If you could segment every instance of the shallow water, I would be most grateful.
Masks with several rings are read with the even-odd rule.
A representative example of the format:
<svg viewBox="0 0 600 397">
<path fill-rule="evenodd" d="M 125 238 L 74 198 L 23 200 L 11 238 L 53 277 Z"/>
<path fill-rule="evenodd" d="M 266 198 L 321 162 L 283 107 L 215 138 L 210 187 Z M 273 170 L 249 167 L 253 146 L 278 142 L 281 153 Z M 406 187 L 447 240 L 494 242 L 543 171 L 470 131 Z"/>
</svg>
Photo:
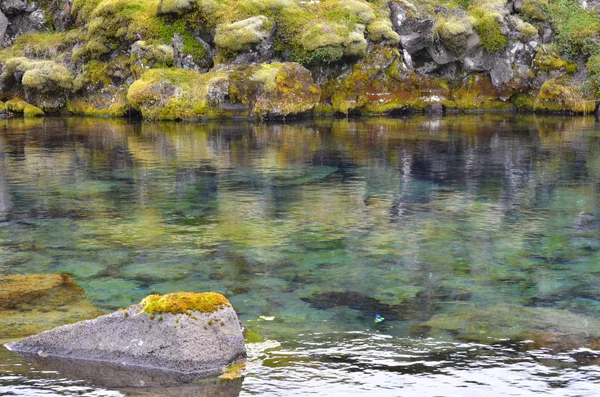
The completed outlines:
<svg viewBox="0 0 600 397">
<path fill-rule="evenodd" d="M 251 335 L 250 357 L 247 375 L 233 395 L 474 395 L 600 396 L 600 351 L 573 347 L 561 353 L 530 343 L 507 343 L 503 334 L 464 314 L 501 307 L 555 309 L 551 315 L 578 314 L 584 322 L 600 320 L 600 127 L 592 119 L 489 115 L 400 119 L 330 120 L 284 125 L 232 123 L 188 124 L 152 124 L 80 119 L 12 120 L 5 122 L 0 138 L 0 273 L 70 272 L 97 306 L 110 311 L 138 301 L 148 294 L 186 290 L 222 292 L 229 297 Z M 198 395 L 200 388 L 121 388 L 79 378 L 29 362 L 5 351 L 0 354 L 0 395 Z M 450 328 L 425 338 L 415 331 L 417 324 L 446 316 L 459 323 L 460 330 Z M 515 315 L 504 334 L 525 333 L 534 325 Z M 574 323 L 567 327 L 558 320 L 560 332 L 587 335 L 589 330 Z"/>
</svg>

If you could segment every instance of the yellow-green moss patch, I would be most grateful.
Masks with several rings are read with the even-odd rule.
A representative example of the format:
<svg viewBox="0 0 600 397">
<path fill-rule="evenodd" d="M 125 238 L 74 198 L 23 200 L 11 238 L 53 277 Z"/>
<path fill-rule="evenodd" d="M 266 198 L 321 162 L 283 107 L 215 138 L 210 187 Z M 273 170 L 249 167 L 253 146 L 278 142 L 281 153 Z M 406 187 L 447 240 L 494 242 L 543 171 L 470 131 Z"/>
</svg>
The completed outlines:
<svg viewBox="0 0 600 397">
<path fill-rule="evenodd" d="M 244 20 L 229 24 L 222 24 L 217 27 L 214 40 L 216 45 L 221 49 L 228 52 L 234 53 L 248 50 L 268 37 L 270 28 L 270 23 L 267 17 L 261 15 L 249 18 Z"/>
<path fill-rule="evenodd" d="M 571 83 L 564 79 L 560 78 L 554 78 L 546 81 L 542 86 L 536 98 L 534 105 L 534 110 L 544 112 L 557 112 L 590 113 L 595 110 L 595 101 L 586 99 L 580 94 L 581 90 L 574 87 Z"/>
<path fill-rule="evenodd" d="M 200 293 L 184 292 L 178 292 L 161 296 L 159 295 L 150 295 L 140 302 L 143 306 L 142 311 L 153 315 L 162 313 L 181 314 L 185 314 L 194 311 L 198 311 L 204 313 L 211 313 L 224 308 L 232 306 L 222 294 L 211 292 Z"/>
<path fill-rule="evenodd" d="M 40 117 L 46 114 L 39 108 L 35 106 L 28 103 L 21 99 L 13 99 L 6 102 L 5 107 L 7 111 L 24 115 L 24 117 Z"/>
<path fill-rule="evenodd" d="M 230 365 L 223 369 L 223 374 L 219 376 L 219 379 L 224 380 L 232 380 L 242 377 L 243 372 L 246 368 L 246 364 L 245 360 L 240 360 Z"/>
</svg>

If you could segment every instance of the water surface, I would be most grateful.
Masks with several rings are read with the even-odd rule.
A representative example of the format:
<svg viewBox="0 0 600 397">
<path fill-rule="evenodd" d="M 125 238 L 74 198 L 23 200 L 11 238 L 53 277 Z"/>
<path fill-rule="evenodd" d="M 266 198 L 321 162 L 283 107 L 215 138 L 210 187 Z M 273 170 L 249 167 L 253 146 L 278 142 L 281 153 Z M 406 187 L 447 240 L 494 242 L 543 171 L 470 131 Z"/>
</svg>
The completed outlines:
<svg viewBox="0 0 600 397">
<path fill-rule="evenodd" d="M 109 311 L 129 305 L 152 293 L 212 290 L 228 295 L 249 332 L 251 358 L 240 395 L 283 395 L 529 395 L 600 396 L 600 351 L 573 347 L 561 352 L 525 343 L 508 343 L 478 323 L 461 323 L 461 330 L 423 337 L 414 329 L 423 322 L 447 316 L 461 322 L 464 314 L 501 307 L 556 310 L 596 322 L 600 317 L 600 127 L 593 119 L 490 115 L 400 119 L 330 120 L 283 125 L 232 123 L 149 123 L 80 119 L 11 120 L 4 122 L 0 140 L 0 274 L 66 272 L 76 279 L 96 306 Z M 0 355 L 0 395 L 74 395 L 167 394 L 152 388 L 124 389 L 71 377 L 2 351 Z M 485 339 L 465 341 L 464 333 L 487 333 Z M 532 325 L 515 320 L 507 327 L 522 330 Z M 187 388 L 172 391 L 173 395 L 195 394 Z M 567 332 L 589 332 L 574 325 Z"/>
</svg>

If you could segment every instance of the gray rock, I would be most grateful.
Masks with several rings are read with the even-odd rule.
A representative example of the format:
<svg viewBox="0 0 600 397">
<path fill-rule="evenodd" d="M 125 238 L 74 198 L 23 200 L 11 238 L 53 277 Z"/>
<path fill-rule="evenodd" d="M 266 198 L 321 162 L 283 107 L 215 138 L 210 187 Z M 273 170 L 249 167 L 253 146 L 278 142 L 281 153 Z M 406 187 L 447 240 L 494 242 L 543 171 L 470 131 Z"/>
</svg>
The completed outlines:
<svg viewBox="0 0 600 397">
<path fill-rule="evenodd" d="M 499 88 L 503 87 L 506 83 L 510 81 L 514 74 L 510 60 L 506 58 L 497 58 L 497 62 L 495 62 L 490 72 L 491 81 L 495 88 Z"/>
<path fill-rule="evenodd" d="M 548 44 L 553 42 L 554 40 L 554 33 L 551 27 L 547 25 L 545 25 L 542 30 L 541 35 L 541 39 L 543 44 Z"/>
<path fill-rule="evenodd" d="M 521 9 L 523 5 L 523 0 L 514 0 L 513 3 L 513 8 L 515 12 L 520 12 Z"/>
<path fill-rule="evenodd" d="M 6 33 L 9 23 L 9 21 L 7 17 L 0 11 L 0 42 L 2 42 Z"/>
<path fill-rule="evenodd" d="M 42 29 L 44 27 L 45 19 L 45 15 L 43 10 L 41 9 L 37 9 L 29 14 L 28 17 L 32 24 L 34 26 L 38 29 Z"/>
<path fill-rule="evenodd" d="M 157 369 L 187 374 L 216 375 L 222 373 L 224 367 L 246 357 L 246 353 L 241 324 L 232 306 L 223 306 L 213 312 L 202 313 L 196 310 L 187 314 L 172 314 L 168 313 L 151 315 L 142 311 L 143 302 L 126 309 L 86 321 L 59 327 L 6 345 L 7 348 L 18 353 L 33 354 L 51 359 L 53 357 L 117 363 L 123 365 Z"/>
<path fill-rule="evenodd" d="M 451 51 L 445 48 L 443 44 L 439 41 L 437 41 L 427 48 L 428 53 L 436 64 L 441 65 L 445 64 L 459 60 L 459 57 L 457 56 Z"/>
<path fill-rule="evenodd" d="M 444 112 L 444 107 L 438 102 L 428 105 L 423 109 L 423 113 L 427 115 L 442 115 Z"/>
<path fill-rule="evenodd" d="M 481 47 L 464 56 L 461 61 L 462 61 L 463 67 L 466 72 L 489 71 L 493 65 L 494 57 L 487 52 L 484 48 Z"/>
<path fill-rule="evenodd" d="M 404 5 L 394 2 L 390 2 L 390 8 L 393 27 L 400 37 L 400 41 L 403 49 L 407 51 L 410 55 L 418 51 L 431 45 L 433 40 L 433 32 L 434 20 L 427 18 L 413 18 Z"/>
<path fill-rule="evenodd" d="M 26 12 L 28 5 L 28 0 L 2 0 L 0 3 L 0 8 L 5 14 L 9 15 L 13 15 Z"/>
</svg>

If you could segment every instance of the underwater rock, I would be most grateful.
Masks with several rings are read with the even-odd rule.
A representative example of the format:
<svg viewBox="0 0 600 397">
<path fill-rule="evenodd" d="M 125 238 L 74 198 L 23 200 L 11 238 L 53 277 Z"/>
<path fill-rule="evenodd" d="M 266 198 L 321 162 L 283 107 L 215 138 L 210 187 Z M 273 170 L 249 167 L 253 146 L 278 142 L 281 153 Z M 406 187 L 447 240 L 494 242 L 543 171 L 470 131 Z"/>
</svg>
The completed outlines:
<svg viewBox="0 0 600 397">
<path fill-rule="evenodd" d="M 600 320 L 591 317 L 575 314 L 565 310 L 535 307 L 525 307 L 513 305 L 500 304 L 493 306 L 449 314 L 439 314 L 434 316 L 428 321 L 414 327 L 413 333 L 428 336 L 451 335 L 461 340 L 483 343 L 496 343 L 506 341 L 516 342 L 530 340 L 538 347 L 546 347 L 558 350 L 567 350 L 583 347 L 598 348 L 600 343 Z"/>
<path fill-rule="evenodd" d="M 0 276 L 0 326 L 2 338 L 14 338 L 27 336 L 62 325 L 93 318 L 103 313 L 94 307 L 86 298 L 83 290 L 68 275 L 48 274 L 32 274 L 30 275 L 6 275 Z"/>
<path fill-rule="evenodd" d="M 188 374 L 217 375 L 223 373 L 225 367 L 246 358 L 246 353 L 241 323 L 228 300 L 218 293 L 194 293 L 180 292 L 164 295 L 150 295 L 140 303 L 119 311 L 91 320 L 64 326 L 5 345 L 8 349 L 20 353 L 66 359 L 100 361 Z"/>
</svg>

